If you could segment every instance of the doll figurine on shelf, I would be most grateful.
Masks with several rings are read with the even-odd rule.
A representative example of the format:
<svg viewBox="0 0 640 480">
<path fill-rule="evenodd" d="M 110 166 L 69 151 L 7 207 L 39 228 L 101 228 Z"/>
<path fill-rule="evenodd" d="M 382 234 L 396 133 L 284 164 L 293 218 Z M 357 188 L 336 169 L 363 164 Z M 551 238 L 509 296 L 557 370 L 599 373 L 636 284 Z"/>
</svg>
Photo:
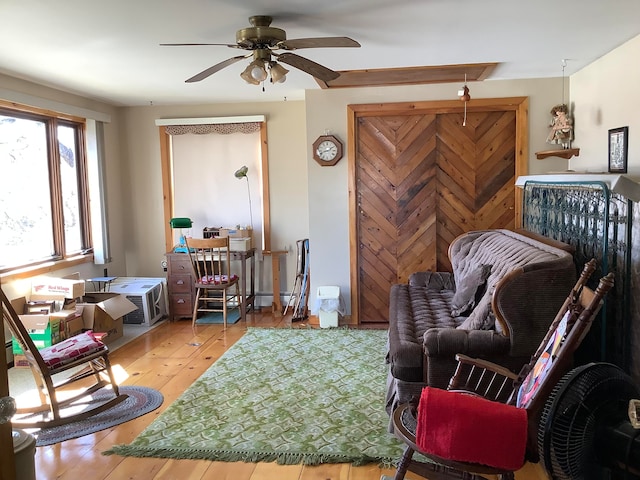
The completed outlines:
<svg viewBox="0 0 640 480">
<path fill-rule="evenodd" d="M 569 149 L 573 138 L 573 131 L 572 120 L 569 115 L 567 104 L 559 104 L 554 106 L 551 110 L 552 119 L 550 124 L 551 130 L 547 138 L 547 142 L 549 143 L 561 145 L 563 149 Z"/>
</svg>

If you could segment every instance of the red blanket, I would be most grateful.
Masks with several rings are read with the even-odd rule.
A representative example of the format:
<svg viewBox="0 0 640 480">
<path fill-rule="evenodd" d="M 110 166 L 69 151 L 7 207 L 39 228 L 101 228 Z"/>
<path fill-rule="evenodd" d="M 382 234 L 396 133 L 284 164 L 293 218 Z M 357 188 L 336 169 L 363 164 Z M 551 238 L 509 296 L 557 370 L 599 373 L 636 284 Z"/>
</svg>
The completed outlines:
<svg viewBox="0 0 640 480">
<path fill-rule="evenodd" d="M 425 453 L 452 460 L 471 463 L 477 463 L 506 470 L 517 470 L 524 464 L 527 435 L 527 410 L 466 394 L 425 387 L 422 392 L 418 408 L 418 419 L 416 435 L 417 444 Z"/>
</svg>

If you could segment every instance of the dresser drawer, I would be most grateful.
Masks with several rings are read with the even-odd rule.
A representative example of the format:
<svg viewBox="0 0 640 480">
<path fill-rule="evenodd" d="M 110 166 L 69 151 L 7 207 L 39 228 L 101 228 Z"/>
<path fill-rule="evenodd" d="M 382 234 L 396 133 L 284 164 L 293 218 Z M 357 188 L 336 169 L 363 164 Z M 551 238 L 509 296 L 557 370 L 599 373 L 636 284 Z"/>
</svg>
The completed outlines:
<svg viewBox="0 0 640 480">
<path fill-rule="evenodd" d="M 192 290 L 192 276 L 189 274 L 172 274 L 167 278 L 169 292 L 174 293 L 183 293 L 188 292 L 189 294 Z"/>
<path fill-rule="evenodd" d="M 179 294 L 181 293 L 170 294 L 170 312 L 173 317 L 183 315 L 191 316 L 193 309 L 191 294 L 189 293 Z"/>
<path fill-rule="evenodd" d="M 192 272 L 192 267 L 189 255 L 183 254 L 175 254 L 171 255 L 168 255 L 168 271 L 169 275 L 178 274 L 184 274 Z"/>
</svg>

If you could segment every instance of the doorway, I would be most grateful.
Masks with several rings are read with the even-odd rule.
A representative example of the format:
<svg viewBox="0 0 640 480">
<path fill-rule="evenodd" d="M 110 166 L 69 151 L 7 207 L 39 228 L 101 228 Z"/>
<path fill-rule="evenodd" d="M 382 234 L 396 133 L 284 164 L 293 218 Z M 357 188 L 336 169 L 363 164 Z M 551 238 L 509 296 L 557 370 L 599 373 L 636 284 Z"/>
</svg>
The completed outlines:
<svg viewBox="0 0 640 480">
<path fill-rule="evenodd" d="M 357 323 L 387 323 L 389 292 L 392 283 L 406 283 L 412 272 L 430 270 L 451 271 L 447 253 L 450 242 L 458 235 L 470 230 L 490 228 L 513 228 L 520 225 L 520 192 L 515 189 L 515 178 L 527 172 L 527 97 L 503 99 L 484 99 L 468 102 L 466 122 L 463 126 L 463 105 L 458 101 L 403 103 L 349 106 L 349 164 L 352 315 Z"/>
</svg>

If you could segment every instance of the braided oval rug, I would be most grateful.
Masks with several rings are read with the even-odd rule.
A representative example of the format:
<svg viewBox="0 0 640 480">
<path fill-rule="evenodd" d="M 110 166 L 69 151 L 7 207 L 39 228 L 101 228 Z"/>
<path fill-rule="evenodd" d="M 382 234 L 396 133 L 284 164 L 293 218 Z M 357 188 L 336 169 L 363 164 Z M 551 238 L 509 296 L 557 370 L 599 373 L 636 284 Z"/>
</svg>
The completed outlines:
<svg viewBox="0 0 640 480">
<path fill-rule="evenodd" d="M 161 406 L 164 398 L 160 392 L 152 388 L 141 386 L 120 386 L 120 392 L 128 395 L 127 399 L 111 408 L 86 419 L 54 427 L 44 428 L 30 432 L 36 437 L 36 446 L 51 445 L 111 428 L 151 412 Z M 100 391 L 93 394 L 88 402 L 87 406 L 97 403 L 105 402 L 113 397 L 111 391 Z M 19 427 L 19 423 L 14 426 Z"/>
</svg>

